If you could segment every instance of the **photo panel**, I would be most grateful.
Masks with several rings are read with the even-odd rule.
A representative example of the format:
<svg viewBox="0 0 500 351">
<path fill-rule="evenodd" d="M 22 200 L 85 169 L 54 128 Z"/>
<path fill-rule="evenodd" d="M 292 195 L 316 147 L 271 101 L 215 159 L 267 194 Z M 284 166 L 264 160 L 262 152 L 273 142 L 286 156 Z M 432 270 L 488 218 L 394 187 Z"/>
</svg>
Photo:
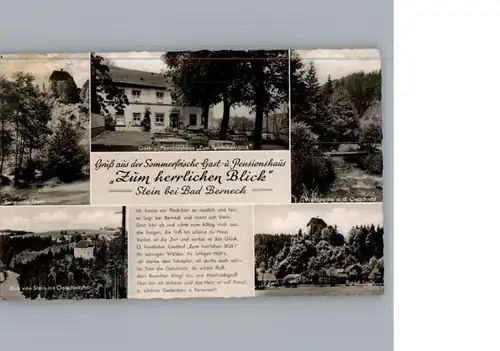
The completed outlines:
<svg viewBox="0 0 500 351">
<path fill-rule="evenodd" d="M 332 204 L 291 204 L 255 205 L 254 218 L 255 296 L 334 296 L 357 295 L 377 295 L 384 293 L 384 240 L 383 209 L 381 203 L 354 203 Z"/>
<path fill-rule="evenodd" d="M 92 53 L 92 151 L 99 152 L 126 151 L 173 151 L 262 150 L 289 150 L 289 50 L 222 50 L 216 51 L 192 51 Z"/>
<path fill-rule="evenodd" d="M 213 51 L 196 51 L 166 52 L 92 53 L 91 105 L 92 115 L 91 169 L 92 177 L 92 203 L 101 205 L 126 204 L 162 205 L 166 203 L 185 204 L 208 203 L 244 203 L 289 201 L 290 196 L 289 102 L 289 50 L 266 50 L 243 51 L 227 50 Z"/>
<path fill-rule="evenodd" d="M 127 245 L 126 210 L 125 206 L 106 207 L 100 206 L 19 206 L 17 207 L 0 207 L 0 300 L 38 300 L 127 299 Z"/>
<path fill-rule="evenodd" d="M 344 202 L 383 202 L 382 105 L 382 84 L 381 59 L 379 49 L 334 49 L 330 50 L 291 50 L 291 135 L 292 203 Z"/>
<path fill-rule="evenodd" d="M 0 205 L 82 205 L 90 203 L 90 150 L 89 97 L 90 57 L 89 53 L 74 54 L 1 54 L 0 62 Z"/>
</svg>

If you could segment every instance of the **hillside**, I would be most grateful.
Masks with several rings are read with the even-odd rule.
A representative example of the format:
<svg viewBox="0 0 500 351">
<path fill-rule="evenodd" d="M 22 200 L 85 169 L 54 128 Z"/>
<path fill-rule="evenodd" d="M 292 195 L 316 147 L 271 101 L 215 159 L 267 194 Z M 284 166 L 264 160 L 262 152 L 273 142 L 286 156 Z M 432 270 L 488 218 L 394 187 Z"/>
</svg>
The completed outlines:
<svg viewBox="0 0 500 351">
<path fill-rule="evenodd" d="M 379 101 L 375 101 L 366 111 L 360 119 L 360 126 L 362 127 L 368 124 L 373 123 L 377 123 L 382 124 L 382 109 L 381 102 Z"/>
</svg>

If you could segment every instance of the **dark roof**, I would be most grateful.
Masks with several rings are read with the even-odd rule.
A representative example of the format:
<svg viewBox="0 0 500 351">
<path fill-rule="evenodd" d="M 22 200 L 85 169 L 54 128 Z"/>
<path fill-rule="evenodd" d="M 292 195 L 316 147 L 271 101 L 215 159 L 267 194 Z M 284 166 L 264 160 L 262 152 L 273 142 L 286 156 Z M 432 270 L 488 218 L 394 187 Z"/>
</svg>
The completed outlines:
<svg viewBox="0 0 500 351">
<path fill-rule="evenodd" d="M 115 83 L 149 87 L 160 88 L 167 89 L 167 84 L 165 78 L 161 74 L 137 70 L 122 68 L 113 66 L 109 68 L 109 73 L 112 79 Z"/>
<path fill-rule="evenodd" d="M 314 218 L 311 218 L 307 225 L 308 226 L 316 224 L 324 226 L 327 226 L 326 222 L 320 218 L 316 217 L 312 217 Z"/>
<path fill-rule="evenodd" d="M 77 248 L 86 248 L 93 247 L 93 243 L 88 240 L 81 240 L 74 246 Z"/>
</svg>

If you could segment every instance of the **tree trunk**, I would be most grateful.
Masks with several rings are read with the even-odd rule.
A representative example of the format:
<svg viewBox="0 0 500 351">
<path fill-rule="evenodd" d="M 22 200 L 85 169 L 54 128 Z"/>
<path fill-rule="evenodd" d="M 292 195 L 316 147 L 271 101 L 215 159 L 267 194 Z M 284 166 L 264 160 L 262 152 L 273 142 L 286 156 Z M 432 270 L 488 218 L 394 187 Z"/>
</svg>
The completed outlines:
<svg viewBox="0 0 500 351">
<path fill-rule="evenodd" d="M 229 126 L 230 112 L 230 106 L 231 108 L 227 94 L 227 90 L 225 90 L 223 96 L 223 115 L 221 123 L 220 133 L 219 136 L 220 140 L 226 140 L 227 134 L 227 130 Z"/>
<path fill-rule="evenodd" d="M 264 98 L 265 90 L 264 83 L 264 79 L 263 60 L 254 60 L 251 64 L 254 66 L 256 83 L 255 84 L 255 124 L 254 135 L 253 150 L 261 150 L 262 146 L 262 133 L 264 113 Z"/>
</svg>

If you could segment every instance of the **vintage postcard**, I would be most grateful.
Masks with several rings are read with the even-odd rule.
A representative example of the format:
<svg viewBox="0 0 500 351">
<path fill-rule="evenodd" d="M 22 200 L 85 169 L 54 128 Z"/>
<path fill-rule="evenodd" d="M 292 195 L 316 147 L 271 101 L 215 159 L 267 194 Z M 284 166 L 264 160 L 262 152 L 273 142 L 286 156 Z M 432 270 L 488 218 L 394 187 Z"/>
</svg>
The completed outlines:
<svg viewBox="0 0 500 351">
<path fill-rule="evenodd" d="M 376 295 L 384 294 L 383 132 L 382 61 L 379 49 L 324 49 L 312 50 L 280 49 L 272 50 L 216 50 L 145 52 L 92 52 L 81 54 L 0 54 L 0 300 L 233 298 L 258 297 Z"/>
</svg>

